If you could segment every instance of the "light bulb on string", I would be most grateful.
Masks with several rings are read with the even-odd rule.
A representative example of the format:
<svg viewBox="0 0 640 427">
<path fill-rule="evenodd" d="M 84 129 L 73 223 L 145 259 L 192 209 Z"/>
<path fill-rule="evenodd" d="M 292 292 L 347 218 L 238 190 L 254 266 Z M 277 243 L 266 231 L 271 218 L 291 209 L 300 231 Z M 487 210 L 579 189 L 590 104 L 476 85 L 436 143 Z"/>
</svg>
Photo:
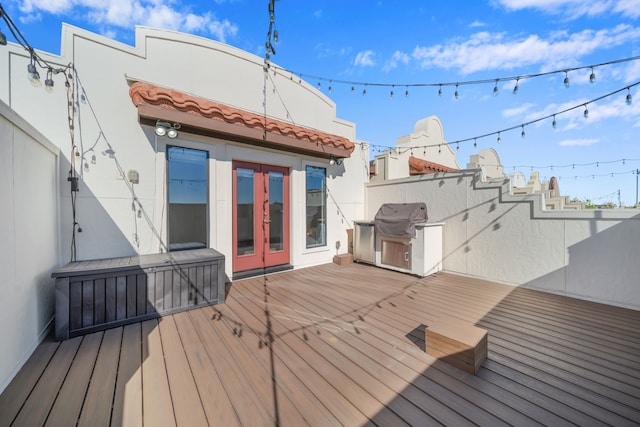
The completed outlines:
<svg viewBox="0 0 640 427">
<path fill-rule="evenodd" d="M 567 70 L 566 72 L 565 70 L 564 86 L 567 88 L 571 87 L 570 86 L 570 83 Z"/>
<path fill-rule="evenodd" d="M 557 123 L 555 113 L 553 116 L 552 126 L 555 130 L 557 127 Z"/>
<path fill-rule="evenodd" d="M 328 93 L 330 93 L 331 95 L 332 91 L 332 81 L 330 81 L 330 83 L 328 87 Z"/>
<path fill-rule="evenodd" d="M 516 79 L 516 83 L 513 89 L 513 94 L 516 95 L 517 95 L 517 94 L 519 90 L 519 79 L 520 78 Z"/>
<path fill-rule="evenodd" d="M 593 67 L 591 67 L 591 73 L 589 77 L 589 80 L 591 84 L 595 83 L 596 81 L 596 76 Z"/>
<path fill-rule="evenodd" d="M 362 92 L 362 95 L 365 96 L 366 96 L 367 90 L 366 92 L 366 88 L 364 88 Z"/>
<path fill-rule="evenodd" d="M 589 114 L 588 107 L 587 109 L 587 104 L 585 104 L 585 109 L 583 113 L 584 118 L 588 118 Z"/>
<path fill-rule="evenodd" d="M 501 139 L 500 135 L 501 135 L 499 131 L 497 139 L 497 143 L 499 144 L 501 143 Z"/>
<path fill-rule="evenodd" d="M 525 134 L 524 125 L 522 126 L 521 137 L 524 138 L 525 138 Z"/>
<path fill-rule="evenodd" d="M 631 105 L 632 103 L 632 96 L 630 92 L 630 87 L 627 87 L 628 93 L 626 96 L 626 103 L 627 105 Z"/>
<path fill-rule="evenodd" d="M 42 86 L 41 85 L 40 76 L 38 71 L 36 67 L 34 55 L 32 53 L 30 62 L 28 65 L 28 77 L 33 86 L 38 87 Z"/>
<path fill-rule="evenodd" d="M 47 71 L 47 75 L 45 81 L 45 89 L 47 93 L 52 93 L 53 91 L 54 86 L 53 75 L 53 69 L 49 67 Z"/>
<path fill-rule="evenodd" d="M 456 83 L 456 89 L 454 95 L 455 99 L 459 99 L 458 85 L 460 84 Z"/>
<path fill-rule="evenodd" d="M 438 96 L 440 96 L 441 98 L 442 94 L 442 85 L 440 85 L 439 88 L 438 92 Z"/>
<path fill-rule="evenodd" d="M 395 86 L 392 86 L 392 88 L 390 92 L 390 98 L 393 98 L 394 96 L 394 90 L 393 90 Z"/>
<path fill-rule="evenodd" d="M 475 137 L 474 140 L 474 148 L 477 148 L 477 141 Z"/>
<path fill-rule="evenodd" d="M 409 96 L 409 92 L 408 87 L 407 85 L 405 92 L 405 97 L 408 97 Z"/>
<path fill-rule="evenodd" d="M 499 92 L 498 85 L 498 81 L 500 80 L 496 79 L 496 81 L 495 85 L 493 89 L 493 96 L 498 96 Z"/>
</svg>

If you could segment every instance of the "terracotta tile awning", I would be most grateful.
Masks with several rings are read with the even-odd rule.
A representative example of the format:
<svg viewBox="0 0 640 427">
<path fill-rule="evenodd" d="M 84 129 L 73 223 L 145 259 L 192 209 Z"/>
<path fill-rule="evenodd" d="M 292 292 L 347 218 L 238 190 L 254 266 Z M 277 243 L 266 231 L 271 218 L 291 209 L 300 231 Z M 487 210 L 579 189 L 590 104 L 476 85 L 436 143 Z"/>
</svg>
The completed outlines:
<svg viewBox="0 0 640 427">
<path fill-rule="evenodd" d="M 277 120 L 178 91 L 142 82 L 134 82 L 129 91 L 133 104 L 137 107 L 140 122 L 154 127 L 156 120 L 179 123 L 182 131 L 276 149 L 302 154 L 306 154 L 328 158 L 333 155 L 338 158 L 349 157 L 355 146 L 349 139 Z"/>
<path fill-rule="evenodd" d="M 457 171 L 458 169 L 443 165 L 437 163 L 422 159 L 411 156 L 409 158 L 409 163 L 410 175 L 431 174 L 441 172 L 446 172 Z"/>
</svg>

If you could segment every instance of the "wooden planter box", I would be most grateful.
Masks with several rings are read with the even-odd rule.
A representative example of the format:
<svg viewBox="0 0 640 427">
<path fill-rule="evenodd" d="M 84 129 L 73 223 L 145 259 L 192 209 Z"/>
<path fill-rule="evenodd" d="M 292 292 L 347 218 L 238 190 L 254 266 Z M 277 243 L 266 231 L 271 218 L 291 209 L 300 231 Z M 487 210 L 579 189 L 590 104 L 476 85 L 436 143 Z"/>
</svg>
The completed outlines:
<svg viewBox="0 0 640 427">
<path fill-rule="evenodd" d="M 487 345 L 487 331 L 465 322 L 456 319 L 448 318 L 439 321 L 428 326 L 425 331 L 425 348 L 427 353 L 432 356 L 448 363 L 458 368 L 475 375 L 487 357 L 488 346 Z"/>
<path fill-rule="evenodd" d="M 225 291 L 224 256 L 213 249 L 198 249 L 168 253 L 86 261 L 72 262 L 54 272 L 52 276 L 55 280 L 55 333 L 58 340 L 145 320 L 205 305 L 224 303 Z"/>
</svg>

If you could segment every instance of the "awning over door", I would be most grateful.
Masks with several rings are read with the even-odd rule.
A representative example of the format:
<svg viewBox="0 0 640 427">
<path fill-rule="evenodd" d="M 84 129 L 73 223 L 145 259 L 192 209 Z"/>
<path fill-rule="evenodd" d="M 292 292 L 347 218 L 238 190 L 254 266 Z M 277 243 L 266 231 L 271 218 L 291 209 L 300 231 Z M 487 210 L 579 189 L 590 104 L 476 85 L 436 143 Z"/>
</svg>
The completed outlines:
<svg viewBox="0 0 640 427">
<path fill-rule="evenodd" d="M 349 157 L 355 146 L 347 138 L 299 126 L 274 119 L 178 91 L 143 82 L 134 82 L 130 89 L 130 97 L 137 108 L 140 122 L 154 127 L 157 120 L 181 124 L 181 131 L 208 136 L 218 137 L 238 142 L 291 152 L 328 158 L 332 156 L 339 158 Z"/>
</svg>

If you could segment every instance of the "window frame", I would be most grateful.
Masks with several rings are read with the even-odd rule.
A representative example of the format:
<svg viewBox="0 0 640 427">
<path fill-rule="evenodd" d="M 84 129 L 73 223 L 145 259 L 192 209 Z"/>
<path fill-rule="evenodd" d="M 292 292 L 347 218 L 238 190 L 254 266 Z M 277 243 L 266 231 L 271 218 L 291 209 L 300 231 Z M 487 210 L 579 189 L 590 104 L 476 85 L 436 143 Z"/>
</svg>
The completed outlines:
<svg viewBox="0 0 640 427">
<path fill-rule="evenodd" d="M 327 168 L 322 166 L 311 164 L 305 164 L 305 218 L 305 248 L 308 250 L 326 249 L 328 247 L 327 212 Z M 319 206 L 320 210 L 312 215 L 316 221 L 316 225 L 312 227 L 313 219 L 309 219 L 310 212 L 309 195 L 309 177 L 310 170 L 322 171 L 323 175 L 321 193 L 319 199 L 322 203 Z"/>
</svg>

